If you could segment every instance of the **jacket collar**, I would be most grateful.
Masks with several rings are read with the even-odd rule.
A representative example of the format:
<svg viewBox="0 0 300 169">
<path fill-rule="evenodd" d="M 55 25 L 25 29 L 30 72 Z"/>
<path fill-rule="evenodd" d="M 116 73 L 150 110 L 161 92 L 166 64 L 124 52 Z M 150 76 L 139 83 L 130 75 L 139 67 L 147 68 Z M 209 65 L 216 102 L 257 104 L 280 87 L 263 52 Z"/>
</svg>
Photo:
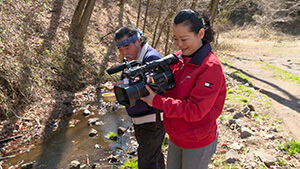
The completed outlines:
<svg viewBox="0 0 300 169">
<path fill-rule="evenodd" d="M 138 52 L 137 62 L 141 64 L 143 63 L 144 56 L 146 55 L 148 48 L 148 43 L 145 43 L 142 47 L 139 53 Z"/>
<path fill-rule="evenodd" d="M 200 65 L 205 57 L 212 51 L 211 45 L 210 45 L 209 41 L 207 41 L 203 40 L 203 45 L 195 52 L 191 55 L 189 56 L 182 56 L 185 57 L 192 57 L 192 58 L 189 63 L 197 65 Z"/>
</svg>

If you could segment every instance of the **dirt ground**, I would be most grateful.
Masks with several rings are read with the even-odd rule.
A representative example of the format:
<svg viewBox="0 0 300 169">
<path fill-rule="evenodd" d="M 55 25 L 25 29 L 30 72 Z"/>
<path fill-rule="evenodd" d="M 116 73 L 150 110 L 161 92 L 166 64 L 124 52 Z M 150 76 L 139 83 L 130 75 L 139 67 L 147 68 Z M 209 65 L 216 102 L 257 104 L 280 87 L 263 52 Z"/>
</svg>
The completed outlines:
<svg viewBox="0 0 300 169">
<path fill-rule="evenodd" d="M 227 50 L 219 52 L 218 55 L 222 57 L 235 69 L 239 71 L 248 77 L 255 87 L 259 88 L 259 90 L 273 100 L 273 104 L 272 108 L 275 116 L 280 119 L 288 131 L 296 140 L 300 140 L 300 84 L 280 78 L 280 73 L 275 69 L 271 68 L 265 65 L 273 65 L 296 76 L 300 77 L 300 40 L 294 37 L 293 40 L 275 41 L 253 40 L 237 38 L 231 39 L 231 45 L 236 46 L 235 50 Z M 225 36 L 219 41 L 228 42 L 228 36 Z"/>
</svg>

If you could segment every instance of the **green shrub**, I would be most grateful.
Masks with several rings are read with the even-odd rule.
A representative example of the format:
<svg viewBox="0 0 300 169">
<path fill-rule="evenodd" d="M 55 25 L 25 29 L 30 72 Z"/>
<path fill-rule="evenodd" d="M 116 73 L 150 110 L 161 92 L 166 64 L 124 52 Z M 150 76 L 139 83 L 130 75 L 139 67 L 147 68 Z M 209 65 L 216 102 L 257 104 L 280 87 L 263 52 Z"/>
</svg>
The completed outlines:
<svg viewBox="0 0 300 169">
<path fill-rule="evenodd" d="M 138 161 L 137 160 L 133 160 L 127 159 L 120 168 L 120 169 L 124 169 L 129 167 L 131 169 L 138 169 Z"/>
<path fill-rule="evenodd" d="M 280 145 L 278 147 L 281 151 L 285 151 L 289 153 L 289 155 L 293 155 L 297 153 L 300 153 L 300 142 L 295 141 L 291 141 L 291 142 L 285 145 L 286 146 Z"/>
</svg>

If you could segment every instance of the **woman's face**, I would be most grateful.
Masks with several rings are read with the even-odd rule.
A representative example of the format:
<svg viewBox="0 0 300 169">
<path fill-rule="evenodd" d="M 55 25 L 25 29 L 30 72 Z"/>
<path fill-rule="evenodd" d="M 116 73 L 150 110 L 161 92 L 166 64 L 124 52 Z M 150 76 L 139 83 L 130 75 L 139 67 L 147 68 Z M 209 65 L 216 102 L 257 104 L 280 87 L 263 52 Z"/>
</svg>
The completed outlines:
<svg viewBox="0 0 300 169">
<path fill-rule="evenodd" d="M 200 30 L 197 35 L 193 32 L 190 32 L 189 27 L 189 26 L 183 24 L 179 24 L 175 25 L 174 23 L 173 28 L 173 37 L 176 44 L 182 51 L 182 54 L 186 56 L 188 56 L 192 54 L 202 46 L 202 39 L 204 35 L 204 29 L 200 29 Z"/>
</svg>

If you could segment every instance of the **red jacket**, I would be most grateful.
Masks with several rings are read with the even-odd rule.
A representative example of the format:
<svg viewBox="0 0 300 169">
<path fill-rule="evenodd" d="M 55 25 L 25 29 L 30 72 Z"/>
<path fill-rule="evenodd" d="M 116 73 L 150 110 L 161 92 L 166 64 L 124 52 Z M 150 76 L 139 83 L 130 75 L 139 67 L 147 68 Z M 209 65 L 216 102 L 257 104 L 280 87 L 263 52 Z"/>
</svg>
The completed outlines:
<svg viewBox="0 0 300 169">
<path fill-rule="evenodd" d="M 217 122 L 216 120 L 221 113 L 224 105 L 226 94 L 226 87 L 225 78 L 220 61 L 216 55 L 211 50 L 211 45 L 206 41 L 201 48 L 192 55 L 192 57 L 188 57 L 184 56 L 177 64 L 170 66 L 173 71 L 176 84 L 176 87 L 167 91 L 163 96 L 157 94 L 153 100 L 153 107 L 163 110 L 164 114 L 164 126 L 166 131 L 169 135 L 171 141 L 178 146 L 187 149 L 191 149 L 204 147 L 213 142 L 216 138 L 217 126 Z"/>
</svg>

